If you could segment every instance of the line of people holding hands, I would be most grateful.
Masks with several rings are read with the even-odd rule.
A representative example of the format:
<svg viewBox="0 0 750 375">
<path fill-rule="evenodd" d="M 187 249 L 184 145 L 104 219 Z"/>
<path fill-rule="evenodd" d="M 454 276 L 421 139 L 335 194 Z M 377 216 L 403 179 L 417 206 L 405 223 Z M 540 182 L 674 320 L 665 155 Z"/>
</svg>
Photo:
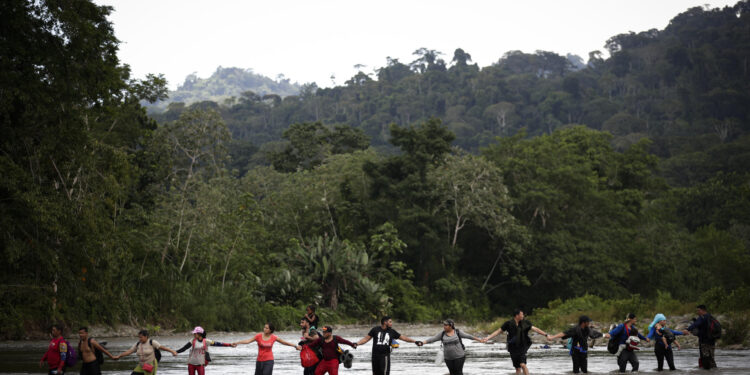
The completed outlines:
<svg viewBox="0 0 750 375">
<path fill-rule="evenodd" d="M 231 343 L 224 343 L 207 339 L 204 328 L 195 327 L 192 332 L 194 337 L 178 350 L 171 349 L 150 338 L 148 331 L 139 331 L 137 343 L 121 354 L 114 356 L 101 345 L 88 337 L 88 330 L 82 327 L 79 331 L 80 340 L 78 349 L 83 361 L 80 375 L 97 375 L 101 374 L 95 354 L 102 353 L 115 360 L 135 353 L 138 357 L 138 363 L 131 375 L 156 375 L 161 351 L 166 351 L 174 355 L 189 350 L 188 375 L 205 375 L 205 370 L 210 360 L 208 346 L 231 347 L 254 343 L 258 344 L 258 352 L 254 371 L 254 375 L 272 375 L 274 366 L 273 345 L 277 342 L 302 352 L 303 375 L 337 375 L 340 363 L 344 362 L 346 367 L 351 367 L 351 354 L 341 348 L 341 344 L 356 348 L 373 340 L 371 363 L 373 375 L 389 375 L 391 367 L 391 353 L 398 344 L 397 340 L 421 346 L 437 342 L 441 342 L 443 359 L 451 375 L 462 375 L 466 355 L 464 339 L 485 343 L 502 333 L 506 334 L 506 347 L 517 375 L 529 375 L 526 355 L 532 343 L 528 332 L 533 331 L 549 340 L 566 339 L 573 366 L 573 373 L 587 372 L 587 361 L 590 339 L 611 338 L 608 350 L 617 356 L 619 371 L 625 373 L 628 362 L 634 372 L 638 370 L 639 362 L 636 354 L 639 340 L 655 341 L 654 348 L 660 372 L 665 358 L 670 369 L 675 370 L 671 345 L 680 346 L 674 337 L 692 332 L 700 337 L 700 366 L 707 369 L 716 366 L 713 357 L 715 340 L 711 341 L 707 330 L 711 318 L 702 304 L 698 309 L 699 317 L 686 331 L 678 331 L 667 328 L 665 315 L 657 314 L 649 327 L 648 336 L 642 336 L 634 326 L 636 319 L 635 314 L 629 314 L 624 322 L 604 334 L 591 327 L 591 319 L 584 315 L 579 318 L 578 323 L 567 330 L 554 335 L 550 335 L 532 324 L 520 309 L 513 311 L 513 317 L 495 331 L 482 339 L 455 328 L 455 322 L 449 319 L 443 321 L 443 330 L 436 335 L 420 341 L 401 334 L 394 329 L 392 319 L 387 316 L 381 318 L 380 325 L 372 328 L 365 337 L 355 342 L 333 335 L 333 328 L 327 325 L 318 330 L 319 319 L 313 306 L 309 306 L 306 313 L 300 320 L 302 335 L 300 342 L 296 344 L 285 341 L 274 334 L 275 328 L 272 323 L 265 323 L 262 332 L 250 338 Z M 63 356 L 60 346 L 67 342 L 60 341 L 61 333 L 59 326 L 55 326 L 52 331 L 53 337 L 50 348 L 40 364 L 46 360 L 50 366 L 50 374 L 64 374 L 64 365 L 53 360 L 55 351 Z M 305 359 L 307 354 L 305 350 L 317 356 L 306 363 Z"/>
</svg>

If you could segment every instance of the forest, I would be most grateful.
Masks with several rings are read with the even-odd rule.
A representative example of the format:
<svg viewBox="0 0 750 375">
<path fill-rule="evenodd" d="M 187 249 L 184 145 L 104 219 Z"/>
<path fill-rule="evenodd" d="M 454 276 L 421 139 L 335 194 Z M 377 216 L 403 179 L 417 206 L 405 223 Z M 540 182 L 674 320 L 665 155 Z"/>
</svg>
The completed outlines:
<svg viewBox="0 0 750 375">
<path fill-rule="evenodd" d="M 11 339 L 49 323 L 157 325 L 181 329 L 198 323 L 212 330 L 251 330 L 268 320 L 292 327 L 306 304 L 320 305 L 323 317 L 340 322 L 369 321 L 386 312 L 401 321 L 428 322 L 448 317 L 465 321 L 484 321 L 509 314 L 511 308 L 550 308 L 577 297 L 611 300 L 704 302 L 726 311 L 750 311 L 750 2 L 723 8 L 696 7 L 675 16 L 665 29 L 619 34 L 604 42 L 609 56 L 595 50 L 582 67 L 555 53 L 508 51 L 492 66 L 480 67 L 460 48 L 448 62 L 439 51 L 419 48 L 410 64 L 391 59 L 372 76 L 361 71 L 342 86 L 322 88 L 306 83 L 298 95 L 259 94 L 249 91 L 222 101 L 172 102 L 164 113 L 149 113 L 141 103 L 165 100 L 168 92 L 162 74 L 136 79 L 117 57 L 118 45 L 109 17 L 113 9 L 82 0 L 69 2 L 11 0 L 0 3 L 0 221 L 2 254 L 0 332 Z"/>
</svg>

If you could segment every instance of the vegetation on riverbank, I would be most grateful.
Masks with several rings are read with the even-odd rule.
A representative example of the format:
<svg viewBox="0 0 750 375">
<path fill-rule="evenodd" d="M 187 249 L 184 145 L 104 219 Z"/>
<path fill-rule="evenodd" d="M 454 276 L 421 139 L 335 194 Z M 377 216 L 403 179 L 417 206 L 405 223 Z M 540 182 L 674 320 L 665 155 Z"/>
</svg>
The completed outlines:
<svg viewBox="0 0 750 375">
<path fill-rule="evenodd" d="M 271 320 L 280 328 L 294 328 L 306 304 L 322 306 L 321 315 L 338 322 L 372 322 L 385 312 L 402 321 L 436 321 L 448 317 L 474 323 L 523 307 L 545 324 L 562 325 L 583 310 L 601 318 L 619 319 L 624 312 L 685 311 L 687 304 L 675 301 L 702 301 L 718 312 L 746 312 L 750 272 L 750 54 L 750 8 L 745 1 L 724 9 L 693 8 L 675 18 L 666 30 L 618 35 L 607 42 L 613 56 L 605 60 L 595 53 L 586 69 L 574 71 L 553 53 L 509 53 L 489 68 L 468 64 L 469 55 L 458 50 L 451 66 L 424 49 L 411 67 L 392 61 L 376 82 L 359 75 L 342 87 L 317 91 L 306 88 L 300 96 L 267 100 L 249 93 L 229 107 L 210 102 L 173 107 L 155 122 L 138 103 L 165 97 L 165 82 L 159 75 L 136 81 L 116 57 L 118 44 L 108 19 L 110 9 L 84 1 L 63 4 L 14 0 L 2 2 L 0 12 L 14 31 L 1 41 L 0 84 L 10 92 L 0 96 L 0 244 L 1 332 L 11 338 L 52 322 L 151 325 L 181 329 L 200 324 L 211 330 L 254 330 Z M 487 121 L 498 126 L 479 131 Z"/>
</svg>

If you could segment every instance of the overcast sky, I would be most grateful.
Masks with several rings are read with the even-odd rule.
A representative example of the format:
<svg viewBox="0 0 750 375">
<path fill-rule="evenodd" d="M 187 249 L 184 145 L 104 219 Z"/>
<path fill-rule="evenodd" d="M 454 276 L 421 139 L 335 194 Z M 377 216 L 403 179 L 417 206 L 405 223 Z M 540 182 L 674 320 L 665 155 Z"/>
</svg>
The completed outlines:
<svg viewBox="0 0 750 375">
<path fill-rule="evenodd" d="M 607 38 L 620 33 L 666 27 L 671 18 L 690 7 L 708 4 L 713 7 L 732 5 L 737 1 L 713 0 L 567 0 L 486 1 L 472 0 L 379 0 L 375 1 L 337 0 L 196 1 L 184 0 L 94 0 L 100 4 L 114 6 L 113 21 L 116 35 L 121 41 L 119 56 L 122 62 L 130 65 L 135 77 L 140 78 L 149 73 L 164 73 L 172 89 L 183 82 L 186 75 L 195 72 L 201 77 L 208 77 L 218 66 L 250 68 L 255 72 L 274 78 L 281 74 L 300 83 L 315 82 L 320 86 L 332 86 L 331 75 L 335 75 L 335 84 L 341 84 L 356 73 L 354 64 L 364 64 L 366 74 L 385 65 L 387 55 L 406 63 L 413 61 L 412 52 L 421 47 L 442 51 L 447 62 L 456 48 L 464 48 L 480 66 L 489 66 L 509 50 L 529 52 L 540 50 L 578 54 L 586 60 L 590 51 L 603 49 Z"/>
</svg>

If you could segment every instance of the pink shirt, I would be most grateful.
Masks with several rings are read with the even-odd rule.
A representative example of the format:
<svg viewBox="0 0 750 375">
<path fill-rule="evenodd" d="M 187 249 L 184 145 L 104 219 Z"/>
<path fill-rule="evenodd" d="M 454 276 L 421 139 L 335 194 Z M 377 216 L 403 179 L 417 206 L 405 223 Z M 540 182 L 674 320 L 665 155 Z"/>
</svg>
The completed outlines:
<svg viewBox="0 0 750 375">
<path fill-rule="evenodd" d="M 256 341 L 258 345 L 258 352 L 257 361 L 261 362 L 266 361 L 274 360 L 272 351 L 272 347 L 276 340 L 277 340 L 277 336 L 272 334 L 268 340 L 263 341 L 263 335 L 264 334 L 260 333 L 255 336 Z"/>
</svg>

